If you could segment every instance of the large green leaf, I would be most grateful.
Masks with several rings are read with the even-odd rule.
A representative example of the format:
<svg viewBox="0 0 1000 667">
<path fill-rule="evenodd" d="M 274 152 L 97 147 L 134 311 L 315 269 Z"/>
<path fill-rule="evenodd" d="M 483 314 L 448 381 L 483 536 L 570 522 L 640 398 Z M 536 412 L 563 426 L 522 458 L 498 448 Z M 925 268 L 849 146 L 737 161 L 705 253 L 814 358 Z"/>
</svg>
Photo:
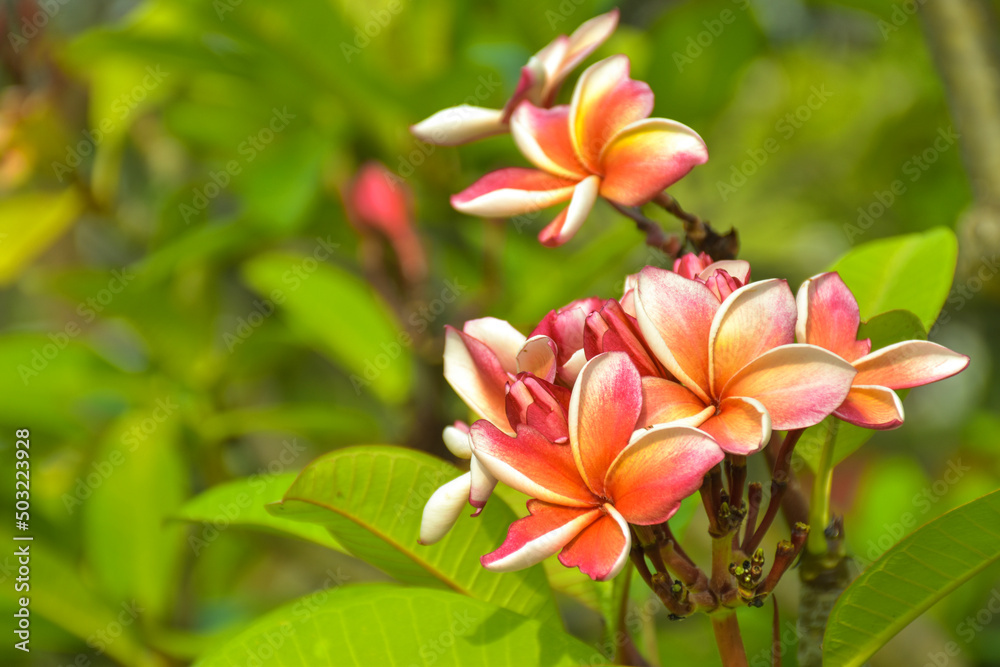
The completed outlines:
<svg viewBox="0 0 1000 667">
<path fill-rule="evenodd" d="M 295 480 L 297 473 L 254 475 L 215 486 L 190 500 L 174 514 L 172 518 L 203 524 L 204 530 L 189 535 L 188 542 L 196 554 L 211 542 L 219 532 L 233 526 L 261 529 L 306 540 L 339 551 L 344 550 L 330 533 L 321 526 L 299 522 L 292 522 L 275 517 L 264 508 L 266 504 L 278 501 Z"/>
<path fill-rule="evenodd" d="M 889 310 L 898 309 L 909 310 L 918 316 L 925 329 L 929 329 L 937 318 L 951 287 L 957 260 L 957 240 L 953 232 L 946 228 L 936 228 L 927 232 L 900 236 L 874 241 L 858 246 L 839 259 L 830 269 L 838 272 L 857 298 L 863 319 L 867 319 Z"/>
<path fill-rule="evenodd" d="M 182 527 L 165 525 L 164 520 L 181 505 L 188 492 L 186 465 L 179 451 L 179 405 L 166 395 L 153 408 L 129 412 L 111 427 L 83 480 L 93 495 L 78 490 L 78 498 L 83 496 L 83 516 L 86 553 L 105 591 L 117 599 L 137 601 L 153 618 L 164 618 L 172 606 L 178 589 L 183 547 Z"/>
<path fill-rule="evenodd" d="M 946 513 L 920 528 L 893 547 L 856 579 L 840 597 L 830 616 L 823 644 L 824 665 L 831 667 L 852 667 L 861 665 L 892 637 L 938 601 L 1000 558 L 1000 490 Z"/>
<path fill-rule="evenodd" d="M 408 395 L 411 372 L 409 338 L 384 303 L 367 283 L 340 267 L 316 259 L 329 259 L 329 241 L 318 239 L 314 255 L 298 255 L 276 252 L 259 255 L 246 263 L 243 272 L 246 280 L 263 296 L 280 304 L 287 314 L 292 327 L 307 340 L 350 372 L 352 384 L 359 390 L 365 387 L 387 402 L 398 403 Z"/>
<path fill-rule="evenodd" d="M 59 192 L 25 192 L 15 195 L 7 195 L 0 203 L 0 284 L 5 284 L 15 279 L 30 262 L 54 243 L 76 218 L 83 206 L 83 201 L 73 188 Z"/>
<path fill-rule="evenodd" d="M 279 504 L 267 506 L 277 516 L 323 524 L 350 553 L 378 567 L 404 583 L 447 588 L 505 607 L 519 613 L 548 621 L 558 616 L 551 591 L 540 566 L 504 574 L 484 570 L 478 558 L 502 544 L 508 526 L 517 517 L 499 498 L 493 498 L 479 517 L 462 516 L 446 537 L 435 545 L 424 546 L 417 543 L 423 506 L 437 487 L 460 474 L 454 467 L 427 454 L 392 446 L 366 446 L 349 448 L 323 456 L 305 468 Z"/>
<path fill-rule="evenodd" d="M 314 593 L 264 616 L 231 641 L 197 661 L 195 667 L 229 667 L 258 663 L 280 667 L 333 667 L 424 664 L 493 667 L 520 667 L 524 665 L 567 666 L 603 662 L 603 658 L 593 649 L 573 637 L 489 603 L 445 591 L 405 588 L 382 584 L 350 586 Z"/>
<path fill-rule="evenodd" d="M 805 462 L 811 469 L 816 470 L 822 449 L 827 445 L 827 440 L 832 437 L 833 456 L 832 461 L 834 466 L 862 446 L 874 435 L 875 431 L 840 422 L 834 430 L 834 424 L 839 421 L 831 415 L 819 424 L 806 430 L 795 449 L 795 456 Z M 910 312 L 902 310 L 894 310 L 881 314 L 862 324 L 857 335 L 859 339 L 870 338 L 872 343 L 872 351 L 906 340 L 926 340 L 926 331 L 917 316 Z M 901 391 L 899 397 L 904 398 L 907 391 Z"/>
</svg>

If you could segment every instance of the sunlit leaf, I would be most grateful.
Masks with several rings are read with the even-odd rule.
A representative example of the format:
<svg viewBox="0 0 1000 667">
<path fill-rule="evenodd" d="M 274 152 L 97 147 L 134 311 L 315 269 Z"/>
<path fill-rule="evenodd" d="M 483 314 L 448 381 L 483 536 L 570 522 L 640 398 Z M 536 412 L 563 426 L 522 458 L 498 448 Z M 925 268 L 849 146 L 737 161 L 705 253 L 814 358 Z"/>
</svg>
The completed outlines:
<svg viewBox="0 0 1000 667">
<path fill-rule="evenodd" d="M 318 665 L 355 666 L 429 664 L 444 666 L 521 667 L 526 664 L 553 667 L 598 663 L 604 660 L 595 650 L 571 636 L 497 606 L 448 591 L 407 588 L 384 585 L 361 585 L 314 593 L 261 618 L 234 639 L 196 662 L 195 667 L 230 667 L 256 659 L 278 667 L 314 667 Z"/>
<path fill-rule="evenodd" d="M 462 516 L 446 537 L 436 544 L 427 547 L 417 543 L 424 504 L 439 486 L 460 474 L 452 465 L 420 452 L 386 445 L 348 448 L 322 457 L 306 467 L 279 504 L 267 507 L 278 517 L 323 524 L 350 553 L 380 568 L 401 581 L 417 585 L 451 589 L 548 622 L 558 615 L 541 566 L 502 574 L 483 569 L 479 557 L 499 547 L 515 514 L 498 498 L 492 499 L 480 517 Z"/>
<path fill-rule="evenodd" d="M 930 522 L 902 540 L 856 579 L 840 597 L 830 616 L 823 642 L 823 662 L 830 667 L 859 667 L 891 638 L 938 601 L 1000 558 L 1000 490 L 958 508 Z"/>
<path fill-rule="evenodd" d="M 59 192 L 28 192 L 4 197 L 0 202 L 0 284 L 10 283 L 34 259 L 56 241 L 76 218 L 84 206 L 81 198 L 72 188 Z"/>
</svg>

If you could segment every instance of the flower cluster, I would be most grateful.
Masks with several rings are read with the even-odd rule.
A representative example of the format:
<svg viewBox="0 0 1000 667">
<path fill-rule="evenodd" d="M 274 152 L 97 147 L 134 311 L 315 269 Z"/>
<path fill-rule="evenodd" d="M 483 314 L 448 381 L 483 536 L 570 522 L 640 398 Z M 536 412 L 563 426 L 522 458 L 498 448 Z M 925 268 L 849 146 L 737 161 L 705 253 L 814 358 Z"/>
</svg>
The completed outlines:
<svg viewBox="0 0 1000 667">
<path fill-rule="evenodd" d="M 860 318 L 857 300 L 836 273 L 824 273 L 806 281 L 795 296 L 785 280 L 750 281 L 750 264 L 737 260 L 714 262 L 706 255 L 687 254 L 676 261 L 672 271 L 650 267 L 627 279 L 622 299 L 582 299 L 549 313 L 527 337 L 502 320 L 487 318 L 467 322 L 461 331 L 448 326 L 443 364 L 446 379 L 474 413 L 483 417 L 470 427 L 460 422 L 445 430 L 445 442 L 454 455 L 470 459 L 470 472 L 438 489 L 425 506 L 420 540 L 426 544 L 441 539 L 469 501 L 479 514 L 499 480 L 531 497 L 528 516 L 514 523 L 502 547 L 482 558 L 484 567 L 501 571 L 529 566 L 558 552 L 560 561 L 602 581 L 613 576 L 625 565 L 638 527 L 662 525 L 676 512 L 681 501 L 702 487 L 704 477 L 727 457 L 743 457 L 763 450 L 773 431 L 795 432 L 831 416 L 869 429 L 893 429 L 903 422 L 903 409 L 894 391 L 948 378 L 965 368 L 969 359 L 932 342 L 909 340 L 871 352 L 870 340 L 857 340 Z"/>
<path fill-rule="evenodd" d="M 584 23 L 572 36 L 561 36 L 534 56 L 524 69 L 516 92 L 502 111 L 460 106 L 442 111 L 410 128 L 417 137 L 439 144 L 456 144 L 509 130 L 522 155 L 536 168 L 511 167 L 491 172 L 451 199 L 454 208 L 470 215 L 493 218 L 522 215 L 567 202 L 567 206 L 538 234 L 542 244 L 559 246 L 574 236 L 586 219 L 599 196 L 621 206 L 638 206 L 648 202 L 709 157 L 704 141 L 693 129 L 675 121 L 651 117 L 655 96 L 647 84 L 631 79 L 629 58 L 620 54 L 601 61 L 586 69 L 577 82 L 569 105 L 553 105 L 558 89 L 568 72 L 606 40 L 617 24 L 617 10 Z"/>
</svg>

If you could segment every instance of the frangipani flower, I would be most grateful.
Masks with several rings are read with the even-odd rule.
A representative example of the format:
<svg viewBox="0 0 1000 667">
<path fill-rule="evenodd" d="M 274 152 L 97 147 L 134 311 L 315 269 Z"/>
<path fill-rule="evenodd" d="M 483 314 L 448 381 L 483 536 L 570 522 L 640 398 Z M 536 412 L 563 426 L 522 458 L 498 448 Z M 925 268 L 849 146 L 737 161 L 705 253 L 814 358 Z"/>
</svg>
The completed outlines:
<svg viewBox="0 0 1000 667">
<path fill-rule="evenodd" d="M 644 403 L 640 426 L 678 421 L 698 427 L 713 436 L 726 452 L 744 455 L 759 451 L 768 440 L 772 429 L 785 430 L 804 428 L 820 422 L 845 400 L 856 370 L 840 357 L 818 346 L 795 344 L 796 302 L 785 280 L 768 280 L 744 285 L 720 302 L 720 297 L 701 281 L 688 279 L 670 271 L 647 267 L 640 273 L 635 301 L 638 324 L 648 346 L 677 382 L 657 377 L 642 378 Z"/>
<path fill-rule="evenodd" d="M 422 279 L 426 273 L 426 260 L 423 248 L 415 232 L 412 213 L 412 197 L 408 187 L 402 182 L 394 183 L 394 175 L 383 165 L 373 160 L 363 165 L 345 193 L 344 199 L 349 218 L 360 233 L 365 233 L 374 230 L 386 237 L 395 252 L 402 272 L 408 280 L 415 281 Z"/>
<path fill-rule="evenodd" d="M 617 27 L 619 13 L 617 9 L 584 22 L 571 36 L 561 35 L 533 56 L 522 70 L 515 92 L 502 110 L 463 105 L 442 110 L 411 127 L 412 134 L 423 141 L 439 145 L 458 145 L 508 131 L 510 116 L 520 103 L 526 100 L 542 108 L 551 106 L 565 77 L 605 41 Z"/>
<path fill-rule="evenodd" d="M 708 158 L 706 146 L 698 133 L 677 121 L 648 117 L 653 108 L 653 93 L 647 84 L 629 79 L 629 59 L 619 54 L 588 67 L 577 82 L 571 104 L 544 109 L 527 102 L 520 103 L 511 119 L 511 133 L 521 152 L 537 169 L 509 168 L 489 173 L 464 191 L 452 197 L 452 207 L 467 214 L 495 218 L 524 214 L 568 201 L 568 205 L 538 236 L 544 245 L 557 246 L 570 240 L 584 222 L 599 195 L 624 206 L 643 205 Z"/>
<path fill-rule="evenodd" d="M 639 375 L 625 354 L 613 353 L 597 356 L 585 365 L 573 390 L 569 408 L 569 446 L 552 444 L 536 430 L 522 424 L 513 438 L 486 421 L 476 422 L 471 429 L 474 453 L 497 479 L 533 497 L 527 502 L 530 515 L 513 523 L 501 548 L 480 558 L 483 565 L 490 570 L 507 571 L 528 567 L 560 551 L 559 562 L 568 567 L 575 567 L 596 580 L 607 580 L 619 572 L 627 560 L 631 546 L 630 524 L 651 525 L 668 520 L 677 510 L 682 500 L 700 488 L 704 474 L 724 458 L 724 453 L 707 434 L 687 426 L 666 426 L 639 433 L 632 441 L 633 428 L 641 410 L 642 392 Z"/>
<path fill-rule="evenodd" d="M 962 371 L 969 364 L 969 358 L 930 341 L 913 340 L 897 343 L 872 352 L 870 339 L 856 340 L 860 323 L 860 310 L 855 297 L 837 273 L 822 273 L 804 282 L 797 293 L 798 317 L 796 331 L 798 340 L 827 349 L 851 363 L 857 372 L 845 401 L 832 413 L 838 418 L 864 428 L 883 430 L 896 428 L 904 422 L 903 405 L 893 390 L 916 387 L 950 377 Z"/>
<path fill-rule="evenodd" d="M 742 260 L 725 260 L 716 262 L 706 253 L 702 252 L 698 255 L 688 253 L 675 260 L 673 268 L 674 272 L 686 278 L 705 283 L 721 302 L 735 291 L 749 282 L 751 268 L 749 262 Z"/>
<path fill-rule="evenodd" d="M 527 391 L 538 396 L 552 385 L 545 380 L 554 380 L 556 372 L 556 345 L 544 335 L 528 339 L 507 322 L 488 317 L 466 322 L 462 331 L 447 325 L 444 355 L 444 376 L 472 411 L 493 423 L 505 432 L 513 434 L 515 430 L 508 419 L 507 395 L 508 384 L 517 381 L 519 373 L 529 373 L 541 380 L 532 383 Z M 476 515 L 482 510 L 496 485 L 496 479 L 481 465 L 471 449 L 467 427 L 460 422 L 445 429 L 443 436 L 445 444 L 456 457 L 470 459 L 470 471 L 438 488 L 425 505 L 421 526 L 420 543 L 431 544 L 441 539 L 453 525 L 467 501 L 476 508 Z M 514 398 L 525 404 L 524 393 L 519 389 Z M 521 410 L 513 409 L 514 413 L 527 415 L 529 411 L 525 405 Z"/>
</svg>

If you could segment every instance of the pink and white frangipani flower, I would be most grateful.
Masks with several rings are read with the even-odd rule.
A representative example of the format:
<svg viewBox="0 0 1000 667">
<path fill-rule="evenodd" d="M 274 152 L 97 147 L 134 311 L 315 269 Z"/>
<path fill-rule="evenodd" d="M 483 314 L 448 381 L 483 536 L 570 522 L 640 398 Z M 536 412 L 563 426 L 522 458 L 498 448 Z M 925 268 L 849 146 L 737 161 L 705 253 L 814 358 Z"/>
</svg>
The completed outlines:
<svg viewBox="0 0 1000 667">
<path fill-rule="evenodd" d="M 860 323 L 860 310 L 855 297 L 836 272 L 820 274 L 804 282 L 797 293 L 798 317 L 796 332 L 798 340 L 827 349 L 851 363 L 857 372 L 845 401 L 832 413 L 838 418 L 855 425 L 870 429 L 887 430 L 900 426 L 904 419 L 903 406 L 893 390 L 915 387 L 945 379 L 962 371 L 969 364 L 969 358 L 932 342 L 921 340 L 903 341 L 872 352 L 870 339 L 856 340 Z"/>
<path fill-rule="evenodd" d="M 556 379 L 567 386 L 572 386 L 586 360 L 583 349 L 584 345 L 584 330 L 587 317 L 593 312 L 602 308 L 604 301 L 596 296 L 576 300 L 561 308 L 550 311 L 532 332 L 530 337 L 545 336 L 554 342 L 557 348 L 557 364 Z"/>
<path fill-rule="evenodd" d="M 638 425 L 645 426 L 678 421 L 697 427 L 713 436 L 727 453 L 745 455 L 761 450 L 773 430 L 801 429 L 818 423 L 844 402 L 856 370 L 839 356 L 818 346 L 793 344 L 796 320 L 796 302 L 785 280 L 759 281 L 739 288 L 723 300 L 702 281 L 689 279 L 672 272 L 647 266 L 640 274 L 635 301 L 638 324 L 648 346 L 677 382 L 657 377 L 643 377 L 643 413 Z"/>
<path fill-rule="evenodd" d="M 542 244 L 557 247 L 572 238 L 588 216 L 598 196 L 628 207 L 644 204 L 709 158 L 705 143 L 694 130 L 678 122 L 660 118 L 648 118 L 653 109 L 654 95 L 647 84 L 629 78 L 629 59 L 619 54 L 590 66 L 577 81 L 571 104 L 542 109 L 527 101 L 520 104 L 511 117 L 511 133 L 521 152 L 538 169 L 510 168 L 492 172 L 450 199 L 454 208 L 469 215 L 496 218 L 525 214 L 568 201 L 568 206 L 538 234 Z"/>
<path fill-rule="evenodd" d="M 528 339 L 507 322 L 490 317 L 467 321 L 462 331 L 447 325 L 444 355 L 444 376 L 472 411 L 493 423 L 505 432 L 513 434 L 514 430 L 507 417 L 506 397 L 508 384 L 516 381 L 518 373 L 530 373 L 544 380 L 554 380 L 556 372 L 556 344 L 548 338 L 540 335 Z M 431 544 L 441 539 L 458 518 L 466 501 L 480 512 L 495 488 L 496 480 L 482 467 L 471 449 L 467 427 L 460 423 L 445 429 L 443 436 L 446 445 L 456 457 L 470 459 L 470 471 L 440 487 L 430 498 L 425 506 L 421 526 L 420 543 Z M 544 391 L 541 385 L 532 385 L 536 392 Z"/>
<path fill-rule="evenodd" d="M 668 520 L 677 510 L 682 500 L 700 488 L 704 474 L 724 458 L 724 453 L 708 435 L 692 427 L 668 425 L 639 433 L 632 439 L 634 425 L 641 409 L 642 392 L 639 374 L 625 354 L 608 352 L 586 363 L 572 392 L 569 410 L 569 446 L 551 443 L 536 430 L 521 424 L 514 438 L 484 420 L 472 426 L 473 452 L 496 478 L 533 498 L 527 502 L 530 515 L 513 523 L 501 548 L 480 558 L 486 568 L 501 572 L 529 567 L 558 552 L 561 564 L 577 568 L 595 580 L 607 580 L 619 572 L 627 561 L 632 542 L 629 524 L 650 525 Z"/>
<path fill-rule="evenodd" d="M 617 27 L 619 13 L 617 9 L 584 22 L 571 36 L 561 35 L 533 56 L 523 68 L 515 91 L 502 110 L 490 109 L 469 105 L 463 105 L 442 110 L 411 127 L 412 134 L 423 141 L 439 145 L 458 145 L 508 131 L 510 116 L 520 103 L 527 100 L 540 107 L 551 107 L 565 77 L 605 41 Z"/>
</svg>

